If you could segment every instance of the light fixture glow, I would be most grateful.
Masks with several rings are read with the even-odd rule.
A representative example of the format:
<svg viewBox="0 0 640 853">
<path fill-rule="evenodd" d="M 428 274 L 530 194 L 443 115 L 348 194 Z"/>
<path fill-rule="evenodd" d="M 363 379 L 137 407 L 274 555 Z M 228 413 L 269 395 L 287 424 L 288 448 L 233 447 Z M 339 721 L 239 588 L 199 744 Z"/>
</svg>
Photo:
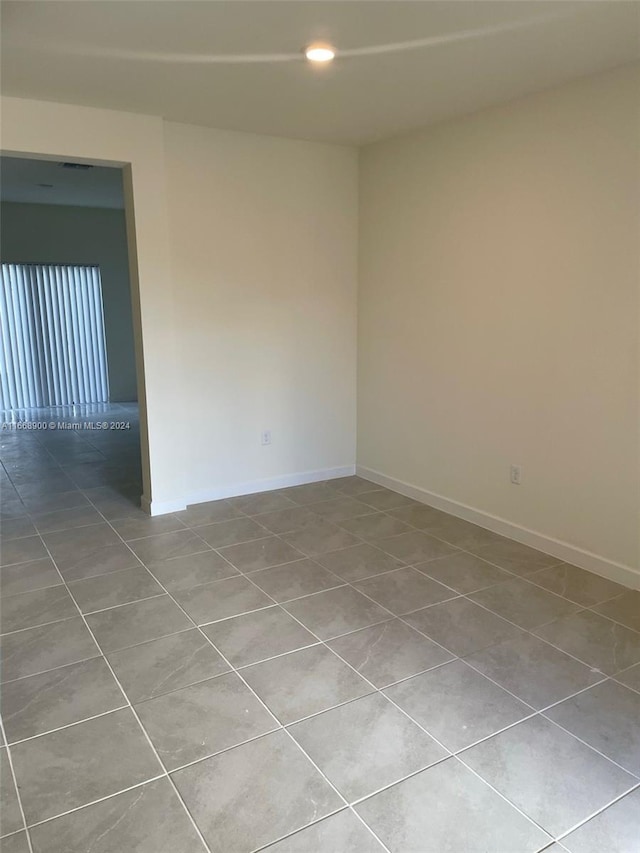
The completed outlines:
<svg viewBox="0 0 640 853">
<path fill-rule="evenodd" d="M 308 60 L 315 63 L 326 63 L 332 61 L 335 56 L 335 51 L 331 46 L 324 44 L 312 44 L 305 48 L 305 55 Z"/>
</svg>

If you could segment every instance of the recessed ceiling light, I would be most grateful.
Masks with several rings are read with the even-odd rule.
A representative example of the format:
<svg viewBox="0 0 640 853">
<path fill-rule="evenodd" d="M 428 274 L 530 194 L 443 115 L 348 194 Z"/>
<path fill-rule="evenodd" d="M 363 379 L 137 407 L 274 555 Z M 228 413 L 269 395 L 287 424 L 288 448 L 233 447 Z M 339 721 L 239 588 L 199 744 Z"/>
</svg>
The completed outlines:
<svg viewBox="0 0 640 853">
<path fill-rule="evenodd" d="M 328 44 L 312 44 L 305 48 L 305 55 L 308 60 L 315 63 L 326 63 L 332 61 L 335 56 L 335 49 Z"/>
</svg>

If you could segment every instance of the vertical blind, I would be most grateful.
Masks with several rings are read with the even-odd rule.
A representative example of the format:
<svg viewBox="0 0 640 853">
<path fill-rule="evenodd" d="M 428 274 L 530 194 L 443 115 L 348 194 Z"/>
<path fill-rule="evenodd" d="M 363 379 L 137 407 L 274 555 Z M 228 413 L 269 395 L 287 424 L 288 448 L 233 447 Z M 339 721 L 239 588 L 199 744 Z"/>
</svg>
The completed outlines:
<svg viewBox="0 0 640 853">
<path fill-rule="evenodd" d="M 109 393 L 100 271 L 98 266 L 19 264 L 3 264 L 0 294 L 0 407 L 5 410 L 104 402 L 109 400 Z"/>
</svg>

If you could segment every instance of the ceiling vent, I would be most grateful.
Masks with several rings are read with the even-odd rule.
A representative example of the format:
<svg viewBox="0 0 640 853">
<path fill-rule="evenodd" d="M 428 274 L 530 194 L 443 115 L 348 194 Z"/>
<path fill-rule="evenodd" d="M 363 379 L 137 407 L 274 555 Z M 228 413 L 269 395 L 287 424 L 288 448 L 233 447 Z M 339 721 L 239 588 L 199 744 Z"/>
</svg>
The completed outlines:
<svg viewBox="0 0 640 853">
<path fill-rule="evenodd" d="M 86 164 L 71 162 L 64 162 L 60 164 L 62 168 L 66 169 L 77 170 L 89 170 L 95 167 L 90 164 Z"/>
</svg>

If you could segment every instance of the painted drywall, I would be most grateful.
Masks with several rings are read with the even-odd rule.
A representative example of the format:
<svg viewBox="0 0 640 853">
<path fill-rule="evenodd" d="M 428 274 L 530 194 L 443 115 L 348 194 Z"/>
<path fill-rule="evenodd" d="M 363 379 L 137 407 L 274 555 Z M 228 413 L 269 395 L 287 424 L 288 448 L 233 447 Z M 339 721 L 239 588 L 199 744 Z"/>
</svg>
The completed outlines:
<svg viewBox="0 0 640 853">
<path fill-rule="evenodd" d="M 153 514 L 182 508 L 186 502 L 305 481 L 353 470 L 355 459 L 356 302 L 357 251 L 357 153 L 355 149 L 241 134 L 229 134 L 163 122 L 161 118 L 54 103 L 2 98 L 2 153 L 124 166 L 127 232 L 130 251 L 139 394 L 142 406 L 144 504 Z M 272 430 L 272 444 L 264 448 L 259 442 L 262 429 Z"/>
<path fill-rule="evenodd" d="M 123 210 L 55 205 L 3 202 L 1 206 L 0 254 L 4 263 L 16 263 L 99 264 L 101 274 L 110 394 L 111 400 L 118 402 L 137 400 L 136 378 L 125 216 Z"/>
<path fill-rule="evenodd" d="M 635 570 L 639 568 L 639 262 L 638 247 L 640 191 L 639 179 L 640 77 L 636 66 L 585 80 L 400 138 L 363 148 L 360 158 L 360 179 L 358 464 L 391 478 L 506 521 Z M 522 465 L 522 485 L 510 484 L 511 463 Z"/>
<path fill-rule="evenodd" d="M 228 493 L 240 484 L 269 483 L 287 475 L 352 467 L 355 459 L 357 231 L 357 154 L 356 149 L 199 128 L 177 123 L 165 123 L 168 200 L 182 381 L 187 408 L 180 415 L 187 438 L 188 497 L 193 501 Z M 271 430 L 272 445 L 261 445 L 261 431 Z"/>
<path fill-rule="evenodd" d="M 143 504 L 153 511 L 154 506 L 180 506 L 183 494 L 185 473 L 182 457 L 182 425 L 171 413 L 171 408 L 181 411 L 182 398 L 175 344 L 176 327 L 169 236 L 162 118 L 55 103 L 3 97 L 2 102 L 2 154 L 43 157 L 58 160 L 88 161 L 103 165 L 122 165 L 128 242 L 130 249 L 130 280 L 133 298 L 138 393 L 141 401 L 141 427 L 143 474 Z"/>
</svg>

